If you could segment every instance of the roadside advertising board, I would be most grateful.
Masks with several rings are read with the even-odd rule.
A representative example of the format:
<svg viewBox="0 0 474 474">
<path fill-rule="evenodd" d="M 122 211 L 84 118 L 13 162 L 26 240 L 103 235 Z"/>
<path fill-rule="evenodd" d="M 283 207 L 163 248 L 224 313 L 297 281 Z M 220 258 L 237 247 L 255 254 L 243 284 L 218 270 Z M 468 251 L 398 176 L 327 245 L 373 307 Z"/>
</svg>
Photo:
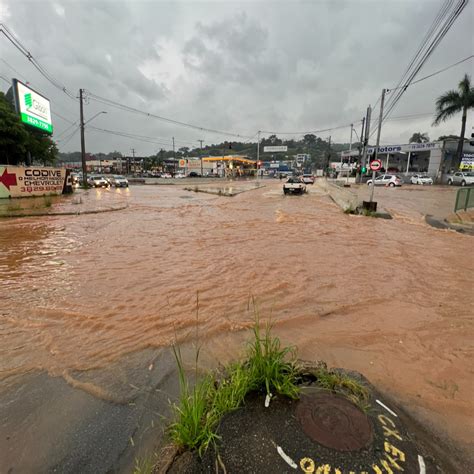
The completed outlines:
<svg viewBox="0 0 474 474">
<path fill-rule="evenodd" d="M 268 153 L 277 152 L 285 152 L 289 149 L 288 148 L 287 146 L 264 146 L 264 152 L 270 152 Z"/>
<path fill-rule="evenodd" d="M 380 170 L 382 166 L 382 162 L 381 161 L 377 159 L 378 160 L 373 160 L 370 164 L 370 168 L 372 171 L 376 171 Z"/>
<path fill-rule="evenodd" d="M 26 85 L 14 78 L 13 83 L 13 87 L 17 110 L 20 116 L 22 122 L 28 125 L 41 130 L 52 135 L 53 129 L 51 115 L 50 103 L 49 100 Z"/>
<path fill-rule="evenodd" d="M 464 152 L 462 158 L 459 169 L 463 170 L 474 170 L 474 153 L 468 153 Z"/>
<path fill-rule="evenodd" d="M 37 167 L 0 166 L 0 198 L 11 198 L 35 196 L 39 196 L 52 194 L 57 195 L 62 194 L 65 186 L 67 173 L 65 168 Z"/>
</svg>

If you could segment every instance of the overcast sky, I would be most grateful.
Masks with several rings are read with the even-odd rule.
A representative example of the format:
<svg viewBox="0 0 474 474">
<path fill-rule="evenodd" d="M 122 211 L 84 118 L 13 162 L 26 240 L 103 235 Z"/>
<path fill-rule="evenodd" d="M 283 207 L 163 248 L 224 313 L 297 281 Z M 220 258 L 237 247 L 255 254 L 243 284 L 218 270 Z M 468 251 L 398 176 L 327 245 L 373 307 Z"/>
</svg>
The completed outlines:
<svg viewBox="0 0 474 474">
<path fill-rule="evenodd" d="M 94 1 L 0 0 L 0 18 L 39 62 L 59 81 L 76 94 L 80 87 L 103 97 L 162 116 L 204 127 L 253 136 L 259 130 L 282 132 L 318 130 L 353 123 L 358 133 L 367 105 L 376 103 L 382 88 L 396 85 L 442 5 L 443 0 L 261 1 L 166 2 L 150 1 Z M 138 155 L 150 155 L 162 147 L 171 149 L 171 137 L 176 136 L 176 146 L 197 146 L 200 138 L 206 143 L 216 143 L 231 137 L 171 125 L 155 119 L 123 111 L 90 100 L 85 106 L 85 120 L 103 110 L 109 113 L 99 115 L 90 125 L 111 130 L 153 137 L 158 143 L 148 143 L 88 130 L 86 136 L 87 152 L 120 151 L 128 155 L 132 146 Z M 0 75 L 8 79 L 14 77 L 30 82 L 34 88 L 51 99 L 55 136 L 62 152 L 80 150 L 78 132 L 66 143 L 73 128 L 55 112 L 72 122 L 78 121 L 79 104 L 48 83 L 4 36 L 0 36 Z M 409 88 L 393 112 L 393 117 L 434 112 L 435 97 L 456 86 L 466 71 L 474 77 L 474 64 L 471 60 Z M 424 76 L 474 54 L 474 7 L 471 1 L 417 76 Z M 383 126 L 381 142 L 385 144 L 407 143 L 412 131 L 427 132 L 432 140 L 443 134 L 460 134 L 460 115 L 436 128 L 431 128 L 432 114 L 419 117 L 387 121 Z M 331 135 L 334 142 L 349 141 L 350 129 L 343 129 L 319 134 L 324 137 Z M 467 133 L 472 133 L 473 113 L 468 116 Z M 0 78 L 1 90 L 6 92 L 8 84 Z"/>
</svg>

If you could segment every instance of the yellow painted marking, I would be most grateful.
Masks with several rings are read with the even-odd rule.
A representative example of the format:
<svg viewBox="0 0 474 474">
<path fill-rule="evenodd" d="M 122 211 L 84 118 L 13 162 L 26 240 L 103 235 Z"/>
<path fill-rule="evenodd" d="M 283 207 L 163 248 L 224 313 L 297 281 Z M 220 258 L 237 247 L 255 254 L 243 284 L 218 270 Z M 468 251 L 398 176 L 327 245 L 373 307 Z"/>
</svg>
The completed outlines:
<svg viewBox="0 0 474 474">
<path fill-rule="evenodd" d="M 395 423 L 389 418 L 386 416 L 381 414 L 377 416 L 380 422 L 381 422 L 383 426 L 387 426 L 385 425 L 389 424 L 394 428 L 396 427 Z"/>
<path fill-rule="evenodd" d="M 372 467 L 375 473 L 378 474 L 383 474 L 382 470 L 376 465 L 373 465 Z"/>
<path fill-rule="evenodd" d="M 308 474 L 313 474 L 315 470 L 315 465 L 314 461 L 310 458 L 307 457 L 300 460 L 300 466 L 303 471 Z"/>
<path fill-rule="evenodd" d="M 316 474 L 330 474 L 331 470 L 331 466 L 327 464 L 321 466 L 319 466 L 316 471 Z"/>
<path fill-rule="evenodd" d="M 337 468 L 335 468 L 335 474 L 342 474 L 342 472 Z"/>
<path fill-rule="evenodd" d="M 382 460 L 381 458 L 380 462 L 387 472 L 389 474 L 394 474 L 393 470 L 391 468 L 386 460 Z"/>
<path fill-rule="evenodd" d="M 384 448 L 386 452 L 394 456 L 400 460 L 401 462 L 405 462 L 406 457 L 405 456 L 404 452 L 403 452 L 388 442 L 386 440 L 384 443 Z"/>
<path fill-rule="evenodd" d="M 398 464 L 397 464 L 396 460 L 391 457 L 390 455 L 386 454 L 387 459 L 388 459 L 393 467 L 400 471 L 404 471 L 404 469 Z"/>
<path fill-rule="evenodd" d="M 382 426 L 384 433 L 385 437 L 389 437 L 392 436 L 401 441 L 402 441 L 402 437 L 401 436 L 396 429 L 392 429 L 384 425 Z"/>
</svg>

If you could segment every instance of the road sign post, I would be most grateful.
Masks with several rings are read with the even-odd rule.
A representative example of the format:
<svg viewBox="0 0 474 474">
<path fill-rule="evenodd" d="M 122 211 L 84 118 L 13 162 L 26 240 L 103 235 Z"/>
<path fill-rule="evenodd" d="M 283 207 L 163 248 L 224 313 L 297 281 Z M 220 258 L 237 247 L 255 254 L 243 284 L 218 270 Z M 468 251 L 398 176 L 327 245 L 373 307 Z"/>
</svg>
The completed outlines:
<svg viewBox="0 0 474 474">
<path fill-rule="evenodd" d="M 382 166 L 382 161 L 378 159 L 374 159 L 370 164 L 370 168 L 372 171 L 371 191 L 370 198 L 370 202 L 373 202 L 374 189 L 375 183 L 376 172 L 380 170 Z"/>
</svg>

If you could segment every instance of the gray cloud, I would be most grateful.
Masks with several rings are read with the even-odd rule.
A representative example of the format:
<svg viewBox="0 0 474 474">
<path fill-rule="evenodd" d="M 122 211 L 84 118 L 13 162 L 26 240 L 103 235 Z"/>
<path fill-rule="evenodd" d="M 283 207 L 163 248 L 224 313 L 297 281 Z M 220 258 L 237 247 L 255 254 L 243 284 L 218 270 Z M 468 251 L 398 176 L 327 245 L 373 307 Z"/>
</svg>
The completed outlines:
<svg viewBox="0 0 474 474">
<path fill-rule="evenodd" d="M 0 0 L 0 20 L 5 22 L 39 61 L 59 80 L 72 90 L 84 88 L 94 93 L 156 114 L 207 127 L 253 135 L 259 130 L 293 131 L 327 128 L 360 120 L 368 104 L 374 104 L 382 89 L 396 84 L 441 5 L 441 0 L 371 1 L 255 2 L 178 2 L 46 1 Z M 120 111 L 90 100 L 86 108 L 87 118 L 101 110 L 110 112 L 95 119 L 97 126 L 149 136 L 177 138 L 195 143 L 200 137 L 211 143 L 226 137 L 177 127 L 152 119 Z M 461 65 L 409 89 L 394 112 L 394 116 L 434 111 L 434 101 L 439 94 L 456 86 L 464 72 L 473 72 L 473 62 Z M 471 3 L 432 56 L 420 74 L 425 75 L 472 54 L 472 31 L 473 7 Z M 4 38 L 0 38 L 0 55 L 52 101 L 52 108 L 73 121 L 78 119 L 78 105 L 48 83 Z M 431 128 L 432 116 L 389 122 L 383 127 L 382 140 L 386 143 L 407 142 L 411 131 L 427 131 L 432 138 L 447 133 L 458 133 L 461 118 L 456 118 L 435 129 Z M 133 146 L 141 154 L 155 152 L 160 146 L 90 132 L 87 137 L 87 147 L 92 151 L 120 150 L 126 152 Z M 348 129 L 333 132 L 333 140 L 348 140 Z M 77 136 L 63 147 L 67 151 L 80 148 Z M 69 124 L 57 118 L 54 132 L 60 134 Z M 0 73 L 11 77 L 16 75 L 0 61 Z"/>
</svg>

